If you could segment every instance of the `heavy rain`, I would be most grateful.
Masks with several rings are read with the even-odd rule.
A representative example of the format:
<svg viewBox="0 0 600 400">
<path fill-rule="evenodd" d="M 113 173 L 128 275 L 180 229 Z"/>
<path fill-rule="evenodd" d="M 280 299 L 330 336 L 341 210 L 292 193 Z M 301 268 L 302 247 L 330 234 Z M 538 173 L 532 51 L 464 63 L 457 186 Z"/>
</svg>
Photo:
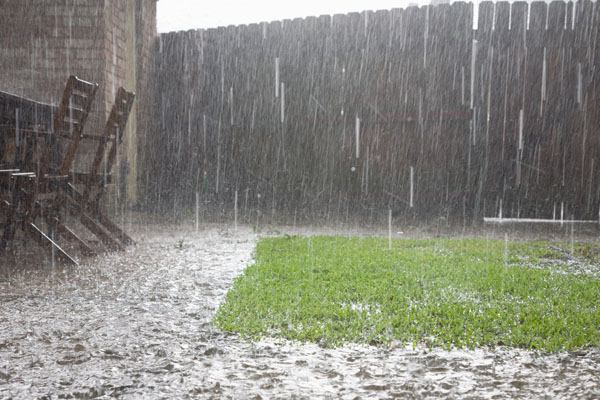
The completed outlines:
<svg viewBox="0 0 600 400">
<path fill-rule="evenodd" d="M 474 240 L 489 259 L 496 245 L 501 270 L 543 271 L 543 282 L 581 277 L 595 286 L 600 278 L 600 176 L 596 174 L 600 145 L 600 9 L 595 1 L 445 3 L 346 13 L 157 33 L 155 0 L 88 2 L 62 0 L 51 3 L 12 0 L 2 4 L 0 106 L 0 398 L 464 398 L 592 398 L 600 396 L 600 367 L 598 301 L 583 318 L 589 326 L 569 326 L 550 348 L 541 342 L 492 339 L 481 345 L 462 345 L 457 336 L 441 343 L 426 333 L 410 341 L 380 336 L 363 340 L 293 340 L 283 334 L 289 321 L 251 336 L 217 322 L 262 256 L 258 246 L 266 240 L 333 237 L 382 239 L 379 251 L 389 255 L 428 248 L 451 259 L 449 240 Z M 542 254 L 525 253 L 510 253 L 522 243 L 536 243 Z M 322 265 L 310 265 L 310 278 L 329 269 Z M 434 259 L 422 255 L 414 268 L 418 271 Z M 585 331 L 592 339 L 580 344 L 575 332 Z M 248 314 L 268 303 L 246 303 Z M 585 297 L 578 285 L 568 301 Z M 465 290 L 455 295 L 464 302 L 473 294 Z M 361 302 L 350 304 L 351 311 L 363 311 Z M 290 254 L 275 254 L 291 266 Z M 426 286 L 423 272 L 416 283 Z M 491 302 L 484 294 L 476 303 Z"/>
</svg>

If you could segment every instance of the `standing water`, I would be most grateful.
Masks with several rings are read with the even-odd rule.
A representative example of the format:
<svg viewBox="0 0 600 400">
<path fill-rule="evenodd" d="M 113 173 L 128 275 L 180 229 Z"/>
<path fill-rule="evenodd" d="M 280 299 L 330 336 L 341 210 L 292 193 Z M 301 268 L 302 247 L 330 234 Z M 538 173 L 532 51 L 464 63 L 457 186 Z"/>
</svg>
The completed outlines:
<svg viewBox="0 0 600 400">
<path fill-rule="evenodd" d="M 47 270 L 37 267 L 0 277 L 0 398 L 24 399 L 37 398 L 251 398 L 412 398 L 417 397 L 487 398 L 598 397 L 600 384 L 600 353 L 594 350 L 571 353 L 546 354 L 501 346 L 471 350 L 444 350 L 398 345 L 380 347 L 352 344 L 333 349 L 281 340 L 265 339 L 252 342 L 218 329 L 211 324 L 211 320 L 233 281 L 252 260 L 251 255 L 259 236 L 245 226 L 234 232 L 222 226 L 205 227 L 196 234 L 193 226 L 134 226 L 133 235 L 138 244 L 123 251 L 85 262 L 78 268 L 56 266 L 56 279 L 51 279 Z M 301 229 L 289 233 L 312 234 Z"/>
</svg>

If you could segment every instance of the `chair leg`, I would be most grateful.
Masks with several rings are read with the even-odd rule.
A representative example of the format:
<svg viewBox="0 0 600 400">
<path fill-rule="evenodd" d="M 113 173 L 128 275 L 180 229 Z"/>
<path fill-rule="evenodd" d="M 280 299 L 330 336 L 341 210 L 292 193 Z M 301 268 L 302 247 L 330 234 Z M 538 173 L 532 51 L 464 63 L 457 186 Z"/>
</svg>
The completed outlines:
<svg viewBox="0 0 600 400">
<path fill-rule="evenodd" d="M 42 232 L 37 226 L 32 223 L 27 223 L 24 228 L 29 235 L 42 247 L 48 251 L 53 252 L 60 261 L 70 265 L 78 266 L 77 261 L 70 256 L 56 243 L 49 237 Z"/>
</svg>

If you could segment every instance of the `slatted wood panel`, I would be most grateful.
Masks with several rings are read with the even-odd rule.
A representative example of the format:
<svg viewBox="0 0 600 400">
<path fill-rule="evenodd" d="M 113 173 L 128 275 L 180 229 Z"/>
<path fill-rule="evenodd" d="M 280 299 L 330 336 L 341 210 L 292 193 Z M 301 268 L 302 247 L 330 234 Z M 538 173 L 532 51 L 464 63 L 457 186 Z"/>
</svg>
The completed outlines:
<svg viewBox="0 0 600 400">
<path fill-rule="evenodd" d="M 481 2 L 478 14 L 478 30 L 473 30 L 472 5 L 464 3 L 319 17 L 162 35 L 154 79 L 159 109 L 152 137 L 164 152 L 157 154 L 149 167 L 161 173 L 161 177 L 144 182 L 157 206 L 175 210 L 193 204 L 203 170 L 207 172 L 212 201 L 232 203 L 234 190 L 251 192 L 249 207 L 321 215 L 328 215 L 333 203 L 340 209 L 371 212 L 391 207 L 400 214 L 428 218 L 442 215 L 478 221 L 485 215 L 496 215 L 502 203 L 504 216 L 550 217 L 556 204 L 566 203 L 569 215 L 582 220 L 597 217 L 600 198 L 597 186 L 598 147 L 599 13 L 596 4 L 587 0 L 574 3 Z M 411 166 L 414 170 L 415 209 L 408 208 Z M 356 118 L 360 118 L 359 154 L 356 158 Z M 282 97 L 285 117 L 281 121 Z M 171 76 L 184 76 L 176 82 Z"/>
</svg>

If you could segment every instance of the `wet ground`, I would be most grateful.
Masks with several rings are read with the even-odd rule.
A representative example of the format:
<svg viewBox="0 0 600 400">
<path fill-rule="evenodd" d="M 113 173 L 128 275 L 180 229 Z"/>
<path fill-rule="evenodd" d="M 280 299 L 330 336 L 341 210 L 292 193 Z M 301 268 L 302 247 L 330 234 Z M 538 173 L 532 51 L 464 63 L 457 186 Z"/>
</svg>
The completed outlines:
<svg viewBox="0 0 600 400">
<path fill-rule="evenodd" d="M 230 229 L 217 226 L 207 227 L 197 233 L 192 229 L 160 226 L 133 229 L 138 244 L 124 252 L 89 261 L 77 268 L 44 265 L 17 273 L 4 271 L 0 285 L 0 398 L 28 399 L 35 398 L 253 398 L 535 398 L 600 398 L 600 352 L 584 351 L 579 353 L 545 354 L 507 348 L 451 351 L 406 348 L 384 349 L 366 346 L 352 346 L 335 349 L 323 349 L 316 345 L 267 340 L 251 343 L 216 329 L 210 322 L 220 302 L 235 278 L 251 260 L 258 234 L 249 228 Z"/>
</svg>

